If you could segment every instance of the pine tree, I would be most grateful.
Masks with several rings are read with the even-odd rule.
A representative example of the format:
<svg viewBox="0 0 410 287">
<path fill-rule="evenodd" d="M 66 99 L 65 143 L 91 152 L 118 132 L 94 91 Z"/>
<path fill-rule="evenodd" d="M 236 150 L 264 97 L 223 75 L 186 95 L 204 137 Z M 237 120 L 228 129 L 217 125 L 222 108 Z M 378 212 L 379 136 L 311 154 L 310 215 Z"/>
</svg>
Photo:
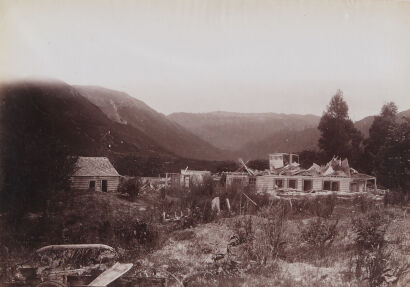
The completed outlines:
<svg viewBox="0 0 410 287">
<path fill-rule="evenodd" d="M 379 183 L 385 187 L 404 190 L 407 190 L 409 182 L 407 173 L 410 168 L 409 164 L 410 154 L 410 120 L 405 118 L 400 122 L 397 116 L 397 106 L 392 102 L 384 105 L 381 110 L 380 115 L 376 116 L 369 131 L 369 137 L 365 143 L 365 154 L 369 162 L 368 171 L 376 175 Z"/>
<path fill-rule="evenodd" d="M 338 90 L 336 94 L 332 98 L 320 121 L 318 128 L 321 132 L 321 136 L 319 140 L 319 147 L 326 158 L 332 158 L 333 156 L 337 156 L 349 159 L 353 164 L 358 161 L 361 155 L 361 145 L 363 137 L 359 131 L 354 126 L 348 115 L 348 106 L 343 97 L 342 91 Z"/>
</svg>

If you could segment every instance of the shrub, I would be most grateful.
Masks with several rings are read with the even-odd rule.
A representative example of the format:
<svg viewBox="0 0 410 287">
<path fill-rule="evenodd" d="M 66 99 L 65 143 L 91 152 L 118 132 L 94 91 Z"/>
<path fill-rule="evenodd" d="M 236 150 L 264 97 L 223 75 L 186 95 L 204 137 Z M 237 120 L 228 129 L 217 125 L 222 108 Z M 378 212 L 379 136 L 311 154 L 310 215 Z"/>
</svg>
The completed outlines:
<svg viewBox="0 0 410 287">
<path fill-rule="evenodd" d="M 301 237 L 304 242 L 322 252 L 331 246 L 337 234 L 338 230 L 337 231 L 338 220 L 332 222 L 329 220 L 323 219 L 319 217 L 308 224 L 301 232 Z"/>
<path fill-rule="evenodd" d="M 353 225 L 353 229 L 356 234 L 355 241 L 356 245 L 359 250 L 373 250 L 380 247 L 384 246 L 385 243 L 384 236 L 386 230 L 385 221 L 380 213 L 377 212 L 373 212 L 365 216 L 353 219 L 352 223 Z"/>
<path fill-rule="evenodd" d="M 195 232 L 191 230 L 181 230 L 183 231 L 178 231 L 173 234 L 173 239 L 177 241 L 190 240 L 194 238 L 195 238 Z"/>
<path fill-rule="evenodd" d="M 329 218 L 333 213 L 334 209 L 336 205 L 337 198 L 335 194 L 331 194 L 333 195 L 320 196 L 316 196 L 318 197 L 314 198 L 311 204 L 311 213 L 319 217 L 325 218 Z"/>
<path fill-rule="evenodd" d="M 366 275 L 365 279 L 368 280 L 370 286 L 380 286 L 384 280 L 383 276 L 387 268 L 387 266 L 390 255 L 386 250 L 386 242 L 384 238 L 387 226 L 387 222 L 379 212 L 373 212 L 353 220 L 353 229 L 356 234 L 355 243 L 357 256 L 356 263 L 356 276 L 361 277 L 364 269 Z"/>
<path fill-rule="evenodd" d="M 268 259 L 275 259 L 280 256 L 283 256 L 284 246 L 286 243 L 283 236 L 284 226 L 284 222 L 283 217 L 279 215 L 278 217 L 274 218 L 268 218 L 268 220 L 262 221 L 259 225 L 259 233 L 256 233 L 255 242 L 255 252 L 262 261 L 265 265 Z"/>
<path fill-rule="evenodd" d="M 400 190 L 388 190 L 385 194 L 383 198 L 383 201 L 385 206 L 390 205 L 398 205 L 402 206 L 408 203 L 410 199 L 410 197 L 404 191 Z"/>
<path fill-rule="evenodd" d="M 250 242 L 253 240 L 253 225 L 252 218 L 251 216 L 247 216 L 242 219 L 244 220 L 236 220 L 234 224 L 234 228 L 239 239 L 239 244 Z"/>
<path fill-rule="evenodd" d="M 330 195 L 318 195 L 313 198 L 305 198 L 293 200 L 291 201 L 292 205 L 292 213 L 296 215 L 297 214 L 311 215 L 320 217 L 325 218 L 330 218 L 333 213 L 335 207 L 337 202 L 337 198 L 335 194 Z"/>
<path fill-rule="evenodd" d="M 131 178 L 126 179 L 120 184 L 119 191 L 121 193 L 123 193 L 128 194 L 128 195 L 131 200 L 135 200 L 135 199 L 139 194 L 142 183 L 141 179 L 138 177 L 133 177 Z"/>
<path fill-rule="evenodd" d="M 364 262 L 365 269 L 366 275 L 365 279 L 368 280 L 369 286 L 373 287 L 374 286 L 380 286 L 384 283 L 385 279 L 384 275 L 388 269 L 388 262 L 390 255 L 385 248 L 381 247 L 377 247 L 376 249 L 369 253 L 365 255 L 363 262 Z"/>
<path fill-rule="evenodd" d="M 367 196 L 363 196 L 361 195 L 354 198 L 353 203 L 362 213 L 365 213 L 369 211 L 374 208 L 374 201 L 373 201 L 369 198 Z"/>
<path fill-rule="evenodd" d="M 283 236 L 285 223 L 285 215 L 281 206 L 263 207 L 259 213 L 260 217 L 250 216 L 243 217 L 235 222 L 235 228 L 238 239 L 238 244 L 243 244 L 244 253 L 248 260 L 254 260 L 261 265 L 265 265 L 269 260 L 273 260 L 284 255 L 284 245 L 287 243 Z"/>
</svg>

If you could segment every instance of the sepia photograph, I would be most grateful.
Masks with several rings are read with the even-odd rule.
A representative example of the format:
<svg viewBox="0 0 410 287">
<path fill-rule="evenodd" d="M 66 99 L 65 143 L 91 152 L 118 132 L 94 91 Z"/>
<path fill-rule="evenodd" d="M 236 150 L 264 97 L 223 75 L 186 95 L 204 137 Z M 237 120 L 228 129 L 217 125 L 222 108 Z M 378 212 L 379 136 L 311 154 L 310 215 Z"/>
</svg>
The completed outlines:
<svg viewBox="0 0 410 287">
<path fill-rule="evenodd" d="M 410 287 L 410 0 L 92 0 L 0 0 L 0 287 L 259 287 L 267 286 L 306 287 Z"/>
</svg>

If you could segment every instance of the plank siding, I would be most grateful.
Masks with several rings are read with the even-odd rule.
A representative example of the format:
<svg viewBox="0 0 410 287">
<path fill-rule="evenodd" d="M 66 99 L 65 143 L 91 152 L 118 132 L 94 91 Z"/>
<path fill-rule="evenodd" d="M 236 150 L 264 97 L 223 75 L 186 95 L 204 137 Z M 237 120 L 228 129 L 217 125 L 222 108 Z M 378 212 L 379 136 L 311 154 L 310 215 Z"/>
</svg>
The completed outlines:
<svg viewBox="0 0 410 287">
<path fill-rule="evenodd" d="M 289 176 L 267 175 L 262 176 L 256 176 L 256 188 L 257 192 L 271 192 L 275 190 L 275 179 L 283 179 L 284 183 L 284 188 L 288 190 L 288 179 L 295 179 L 297 182 L 296 192 L 297 191 L 303 192 L 303 180 L 312 180 L 312 191 L 323 191 L 323 181 L 335 181 L 339 182 L 339 191 L 344 192 L 350 192 L 350 186 L 351 178 L 345 177 L 322 177 L 300 176 Z"/>
<path fill-rule="evenodd" d="M 89 185 L 90 181 L 95 181 L 95 191 L 102 191 L 102 180 L 107 180 L 107 192 L 116 192 L 118 189 L 120 178 L 119 176 L 73 176 L 71 179 L 71 188 L 75 190 L 79 190 L 88 191 L 89 189 Z"/>
</svg>

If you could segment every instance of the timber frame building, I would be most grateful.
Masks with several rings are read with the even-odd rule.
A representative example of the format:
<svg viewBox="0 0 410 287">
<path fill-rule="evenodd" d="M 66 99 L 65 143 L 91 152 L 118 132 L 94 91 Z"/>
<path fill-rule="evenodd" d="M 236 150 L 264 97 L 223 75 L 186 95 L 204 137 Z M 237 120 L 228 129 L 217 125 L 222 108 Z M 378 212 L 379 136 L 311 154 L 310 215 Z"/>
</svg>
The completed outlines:
<svg viewBox="0 0 410 287">
<path fill-rule="evenodd" d="M 234 184 L 252 187 L 258 192 L 274 192 L 280 190 L 284 191 L 307 192 L 323 191 L 340 192 L 365 192 L 371 189 L 377 189 L 376 180 L 374 176 L 359 173 L 349 166 L 347 159 L 342 160 L 335 157 L 325 165 L 321 166 L 314 164 L 308 169 L 302 169 L 299 165 L 299 156 L 295 154 L 277 153 L 269 155 L 269 170 L 263 172 L 254 170 L 252 174 L 238 173 L 232 173 L 227 176 L 227 186 Z"/>
<path fill-rule="evenodd" d="M 107 157 L 79 157 L 76 163 L 75 171 L 71 178 L 71 189 L 75 190 L 88 191 L 111 192 L 117 192 L 120 181 L 120 176 L 116 169 L 115 169 Z"/>
</svg>

